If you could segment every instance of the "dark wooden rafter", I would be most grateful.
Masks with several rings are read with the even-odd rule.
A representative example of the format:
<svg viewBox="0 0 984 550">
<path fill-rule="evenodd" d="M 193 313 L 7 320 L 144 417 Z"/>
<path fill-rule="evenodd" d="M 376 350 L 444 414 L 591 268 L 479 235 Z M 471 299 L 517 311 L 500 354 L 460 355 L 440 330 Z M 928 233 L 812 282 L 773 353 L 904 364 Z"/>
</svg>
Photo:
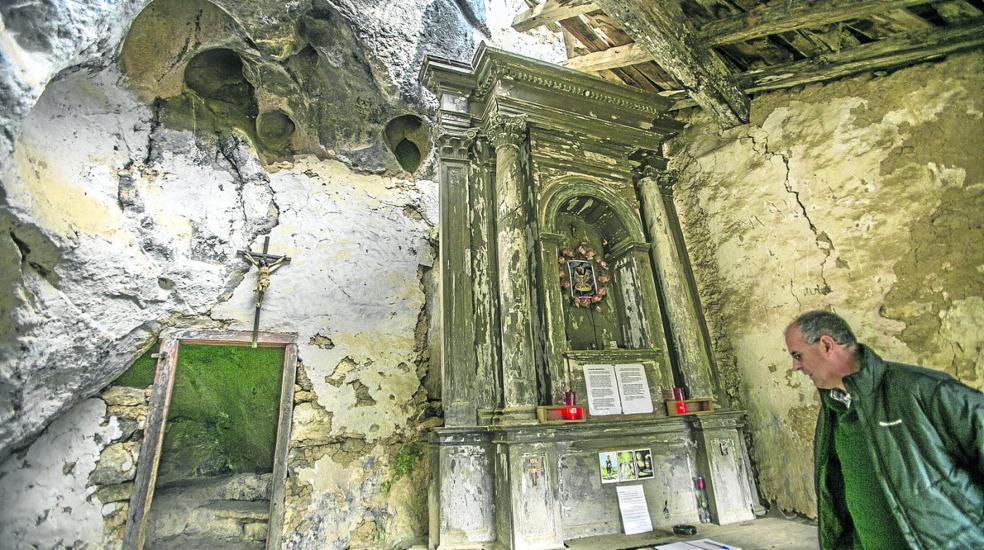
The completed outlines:
<svg viewBox="0 0 984 550">
<path fill-rule="evenodd" d="M 725 64 L 709 50 L 703 47 L 692 30 L 679 6 L 674 2 L 653 2 L 649 0 L 596 0 L 597 4 L 638 44 L 651 55 L 655 62 L 686 89 L 693 99 L 707 111 L 714 114 L 722 126 L 729 127 L 745 123 L 748 119 L 749 99 L 733 80 Z"/>
<path fill-rule="evenodd" d="M 718 46 L 809 28 L 821 27 L 833 23 L 873 16 L 898 20 L 900 14 L 891 12 L 907 6 L 925 3 L 925 0 L 835 0 L 830 2 L 789 3 L 785 2 L 763 5 L 757 9 L 711 22 L 701 28 L 697 33 L 701 41 L 707 44 Z M 603 51 L 569 59 L 565 65 L 582 70 L 602 70 L 596 67 L 607 69 L 654 60 L 641 46 L 624 47 L 619 51 L 608 55 Z"/>
<path fill-rule="evenodd" d="M 739 76 L 738 80 L 747 94 L 757 93 L 830 80 L 868 71 L 886 70 L 936 58 L 960 51 L 984 46 L 984 20 L 977 19 L 967 23 L 944 28 L 934 28 L 886 38 L 849 49 L 766 69 L 749 71 Z M 679 99 L 672 109 L 688 108 L 696 105 L 694 101 L 686 99 L 684 90 L 677 90 L 665 96 Z"/>
<path fill-rule="evenodd" d="M 668 97 L 679 98 L 674 108 L 699 105 L 717 115 L 726 124 L 733 124 L 733 110 L 726 93 L 728 80 L 745 95 L 827 80 L 867 71 L 896 68 L 982 45 L 984 10 L 978 0 L 788 0 L 768 2 L 761 0 L 686 0 L 680 3 L 643 0 L 547 0 L 558 7 L 586 9 L 575 18 L 560 21 L 560 26 L 588 47 L 563 63 L 570 68 L 594 73 L 610 79 L 617 74 L 624 82 L 651 90 L 653 85 Z M 666 24 L 669 3 L 683 25 Z M 681 34 L 688 21 L 700 25 L 699 30 Z M 698 70 L 711 66 L 710 75 L 693 76 L 692 67 Z"/>
<path fill-rule="evenodd" d="M 939 2 L 932 5 L 941 18 L 948 23 L 958 23 L 984 15 L 984 13 L 976 7 L 965 0 L 947 0 L 949 1 Z"/>
<path fill-rule="evenodd" d="M 596 12 L 585 17 L 589 25 L 600 30 L 607 38 L 610 44 L 614 47 L 622 46 L 633 43 L 632 38 L 621 29 L 603 12 Z M 680 88 L 680 84 L 675 81 L 656 64 L 649 62 L 641 62 L 632 66 L 652 82 L 661 90 Z"/>
<path fill-rule="evenodd" d="M 562 28 L 573 36 L 589 50 L 595 52 L 607 49 L 611 46 L 603 40 L 587 25 L 577 18 L 574 18 L 558 22 Z M 615 75 L 622 81 L 649 91 L 658 91 L 655 85 L 651 82 L 641 73 L 633 67 L 624 67 L 612 69 L 611 73 Z"/>
<path fill-rule="evenodd" d="M 818 27 L 831 23 L 868 17 L 919 4 L 924 4 L 927 0 L 816 0 L 795 2 L 777 2 L 761 5 L 747 12 L 710 22 L 700 29 L 699 36 L 710 45 L 722 45 L 804 28 Z"/>
<path fill-rule="evenodd" d="M 525 32 L 537 27 L 568 19 L 598 10 L 598 6 L 592 3 L 574 4 L 564 4 L 558 0 L 544 0 L 544 1 L 522 12 L 515 17 L 512 23 L 512 28 L 518 32 Z"/>
</svg>

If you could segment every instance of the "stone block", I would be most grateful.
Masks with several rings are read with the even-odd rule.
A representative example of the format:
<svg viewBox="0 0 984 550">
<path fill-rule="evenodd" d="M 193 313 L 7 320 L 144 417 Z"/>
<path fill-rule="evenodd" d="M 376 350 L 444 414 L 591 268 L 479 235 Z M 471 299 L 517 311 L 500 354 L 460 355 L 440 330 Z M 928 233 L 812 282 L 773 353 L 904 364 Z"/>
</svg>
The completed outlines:
<svg viewBox="0 0 984 550">
<path fill-rule="evenodd" d="M 256 522 L 254 523 L 247 523 L 243 525 L 243 537 L 248 540 L 257 541 L 264 541 L 267 539 L 268 531 L 268 524 L 265 522 Z"/>
<path fill-rule="evenodd" d="M 145 404 L 132 406 L 128 405 L 111 405 L 107 407 L 107 415 L 130 419 L 138 421 L 138 425 L 141 420 L 145 419 L 149 413 L 149 407 Z"/>
<path fill-rule="evenodd" d="M 105 504 L 128 501 L 133 491 L 133 482 L 126 482 L 112 485 L 105 485 L 98 487 L 95 494 L 99 501 Z"/>
<path fill-rule="evenodd" d="M 333 415 L 315 402 L 306 402 L 296 406 L 293 413 L 293 424 L 291 434 L 292 445 L 301 446 L 323 445 L 329 443 Z"/>
<path fill-rule="evenodd" d="M 100 397 L 106 402 L 107 406 L 145 406 L 147 402 L 144 389 L 121 386 L 111 386 L 102 393 Z"/>
<path fill-rule="evenodd" d="M 121 483 L 132 480 L 136 472 L 136 458 L 139 452 L 139 442 L 132 441 L 109 445 L 102 452 L 98 463 L 89 477 L 91 483 L 102 485 L 109 485 Z"/>
</svg>

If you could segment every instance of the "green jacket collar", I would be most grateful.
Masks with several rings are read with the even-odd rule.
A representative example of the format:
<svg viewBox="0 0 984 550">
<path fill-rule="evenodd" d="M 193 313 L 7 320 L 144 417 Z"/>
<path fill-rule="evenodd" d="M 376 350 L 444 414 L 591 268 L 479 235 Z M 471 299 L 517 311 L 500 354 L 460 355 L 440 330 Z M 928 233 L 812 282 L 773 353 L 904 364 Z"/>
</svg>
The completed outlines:
<svg viewBox="0 0 984 550">
<path fill-rule="evenodd" d="M 869 396 L 880 386 L 886 369 L 885 362 L 873 351 L 862 344 L 857 344 L 857 351 L 860 367 L 858 371 L 844 378 L 844 384 L 849 394 L 857 398 Z"/>
</svg>

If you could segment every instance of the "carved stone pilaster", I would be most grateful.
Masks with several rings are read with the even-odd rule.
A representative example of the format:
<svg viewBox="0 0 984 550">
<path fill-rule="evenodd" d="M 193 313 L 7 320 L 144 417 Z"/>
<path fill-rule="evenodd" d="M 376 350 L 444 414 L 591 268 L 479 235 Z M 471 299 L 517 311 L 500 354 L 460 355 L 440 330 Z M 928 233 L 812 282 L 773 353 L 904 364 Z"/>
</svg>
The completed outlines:
<svg viewBox="0 0 984 550">
<path fill-rule="evenodd" d="M 519 147 L 526 139 L 528 120 L 526 115 L 513 115 L 497 114 L 490 117 L 485 129 L 496 149 L 503 147 Z"/>
</svg>

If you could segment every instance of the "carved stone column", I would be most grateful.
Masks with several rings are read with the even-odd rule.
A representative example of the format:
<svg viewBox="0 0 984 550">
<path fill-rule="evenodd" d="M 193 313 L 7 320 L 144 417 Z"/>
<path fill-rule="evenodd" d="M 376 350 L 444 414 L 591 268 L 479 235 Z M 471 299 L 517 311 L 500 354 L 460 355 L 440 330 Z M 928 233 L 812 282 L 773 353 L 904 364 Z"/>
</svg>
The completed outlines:
<svg viewBox="0 0 984 550">
<path fill-rule="evenodd" d="M 654 266 L 662 291 L 676 361 L 684 378 L 684 382 L 692 396 L 714 396 L 718 394 L 716 378 L 713 374 L 711 357 L 706 344 L 700 310 L 695 291 L 688 275 L 688 262 L 673 205 L 672 188 L 675 179 L 673 174 L 645 165 L 637 183 L 644 221 L 652 246 L 651 253 Z"/>
<path fill-rule="evenodd" d="M 471 277 L 468 251 L 470 243 L 468 196 L 469 177 L 468 148 L 475 135 L 444 128 L 437 139 L 440 162 L 439 170 L 440 188 L 440 232 L 439 251 L 443 292 L 442 297 L 442 362 L 443 376 L 442 398 L 446 426 L 473 426 L 477 424 L 474 379 L 474 339 Z"/>
<path fill-rule="evenodd" d="M 475 387 L 480 388 L 476 396 L 478 410 L 500 407 L 502 396 L 500 374 L 500 339 L 498 315 L 498 293 L 495 266 L 497 253 L 494 220 L 496 216 L 494 198 L 495 176 L 495 152 L 490 141 L 480 134 L 472 144 L 469 183 L 470 204 L 469 215 L 471 238 L 471 263 L 474 324 Z"/>
<path fill-rule="evenodd" d="M 493 115 L 486 130 L 495 148 L 495 199 L 497 278 L 499 295 L 503 400 L 506 417 L 515 412 L 521 417 L 532 415 L 537 399 L 533 309 L 531 287 L 530 238 L 532 213 L 529 198 L 529 159 L 526 116 Z"/>
</svg>

